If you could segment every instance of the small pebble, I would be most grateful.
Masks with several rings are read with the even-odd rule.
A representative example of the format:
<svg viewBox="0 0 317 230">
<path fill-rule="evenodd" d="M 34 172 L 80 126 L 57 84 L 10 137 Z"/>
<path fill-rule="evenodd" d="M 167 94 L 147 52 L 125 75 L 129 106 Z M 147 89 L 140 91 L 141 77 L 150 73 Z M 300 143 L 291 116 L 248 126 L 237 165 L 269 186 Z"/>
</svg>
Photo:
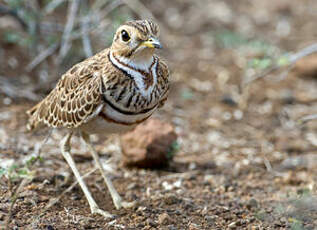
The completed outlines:
<svg viewBox="0 0 317 230">
<path fill-rule="evenodd" d="M 285 217 L 281 217 L 283 218 L 280 218 L 280 222 L 285 224 L 286 222 L 287 224 L 287 219 Z"/>
<path fill-rule="evenodd" d="M 162 187 L 163 186 L 165 190 L 172 190 L 173 189 L 173 185 L 168 183 L 169 182 L 165 181 L 162 183 Z"/>
<path fill-rule="evenodd" d="M 165 204 L 170 205 L 171 205 L 175 204 L 179 202 L 179 199 L 174 195 L 173 194 L 165 196 L 164 200 Z"/>
<path fill-rule="evenodd" d="M 236 106 L 237 104 L 235 100 L 233 99 L 231 95 L 224 95 L 221 100 L 221 102 L 227 105 L 232 106 Z"/>
<path fill-rule="evenodd" d="M 197 230 L 201 229 L 199 225 L 192 223 L 189 225 L 189 230 Z"/>
<path fill-rule="evenodd" d="M 237 120 L 241 120 L 243 117 L 243 112 L 240 110 L 235 110 L 233 114 L 233 115 L 236 121 Z"/>
<path fill-rule="evenodd" d="M 134 181 L 133 183 L 131 183 L 127 186 L 127 190 L 131 190 L 137 187 L 137 185 Z"/>
<path fill-rule="evenodd" d="M 257 208 L 258 207 L 258 203 L 256 199 L 252 198 L 248 201 L 248 202 L 246 206 L 249 210 L 253 208 Z"/>
<path fill-rule="evenodd" d="M 177 228 L 173 225 L 169 225 L 167 226 L 169 230 L 177 230 Z"/>
<path fill-rule="evenodd" d="M 54 227 L 52 225 L 48 225 L 47 228 L 47 230 L 54 230 Z"/>
<path fill-rule="evenodd" d="M 157 226 L 157 222 L 156 224 L 152 219 L 147 219 L 146 223 L 147 221 L 147 225 L 151 226 L 152 227 L 156 227 Z"/>
<path fill-rule="evenodd" d="M 205 208 L 201 211 L 201 215 L 205 216 L 208 212 L 208 211 L 207 207 L 203 207 Z"/>
<path fill-rule="evenodd" d="M 205 219 L 208 224 L 213 224 L 215 220 L 216 219 L 212 216 L 205 216 Z"/>
<path fill-rule="evenodd" d="M 229 229 L 236 229 L 236 222 L 233 222 L 228 225 Z"/>
<path fill-rule="evenodd" d="M 172 220 L 171 220 L 170 216 L 166 213 L 163 213 L 159 215 L 158 218 L 158 223 L 161 225 L 165 225 L 170 224 Z"/>
<path fill-rule="evenodd" d="M 12 99 L 8 97 L 7 97 L 3 99 L 3 103 L 6 105 L 8 105 L 12 103 Z"/>
</svg>

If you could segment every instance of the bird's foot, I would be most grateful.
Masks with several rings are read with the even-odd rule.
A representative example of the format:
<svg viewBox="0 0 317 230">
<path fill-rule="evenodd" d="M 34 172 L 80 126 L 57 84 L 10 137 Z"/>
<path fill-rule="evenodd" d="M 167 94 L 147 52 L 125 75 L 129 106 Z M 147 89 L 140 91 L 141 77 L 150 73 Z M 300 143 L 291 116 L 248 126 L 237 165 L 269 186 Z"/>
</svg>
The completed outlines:
<svg viewBox="0 0 317 230">
<path fill-rule="evenodd" d="M 112 218 L 115 216 L 113 215 L 108 212 L 101 209 L 97 207 L 93 208 L 91 210 L 92 215 L 93 214 L 99 214 L 105 217 L 106 218 Z"/>
<path fill-rule="evenodd" d="M 131 202 L 123 201 L 121 197 L 116 197 L 118 198 L 113 199 L 114 204 L 117 210 L 122 209 L 120 208 L 124 208 L 126 209 L 134 207 L 136 203 L 135 201 L 133 202 Z"/>
</svg>

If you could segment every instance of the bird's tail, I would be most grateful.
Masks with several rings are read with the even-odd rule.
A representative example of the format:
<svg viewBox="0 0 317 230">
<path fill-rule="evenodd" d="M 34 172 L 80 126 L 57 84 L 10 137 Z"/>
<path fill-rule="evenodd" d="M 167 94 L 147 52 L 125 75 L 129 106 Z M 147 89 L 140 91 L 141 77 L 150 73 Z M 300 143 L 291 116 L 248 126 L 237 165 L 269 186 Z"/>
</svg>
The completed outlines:
<svg viewBox="0 0 317 230">
<path fill-rule="evenodd" d="M 42 103 L 40 102 L 27 111 L 26 112 L 29 117 L 28 122 L 26 126 L 28 131 L 31 131 L 37 128 L 40 122 L 39 120 L 39 116 L 38 116 L 40 108 Z"/>
</svg>

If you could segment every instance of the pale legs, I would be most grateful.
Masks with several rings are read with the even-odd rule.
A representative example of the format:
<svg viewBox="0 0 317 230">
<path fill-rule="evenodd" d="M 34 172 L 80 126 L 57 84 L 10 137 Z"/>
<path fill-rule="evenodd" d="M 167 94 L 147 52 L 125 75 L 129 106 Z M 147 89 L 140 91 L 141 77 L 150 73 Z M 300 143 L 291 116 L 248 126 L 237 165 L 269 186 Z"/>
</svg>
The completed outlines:
<svg viewBox="0 0 317 230">
<path fill-rule="evenodd" d="M 91 152 L 94 159 L 100 171 L 109 190 L 111 196 L 115 205 L 116 209 L 120 209 L 121 207 L 128 208 L 132 207 L 134 206 L 134 202 L 130 202 L 122 201 L 122 199 L 114 187 L 110 179 L 106 174 L 104 169 L 100 161 L 98 154 L 95 150 L 90 141 L 89 135 L 86 133 L 82 132 L 82 137 L 88 147 L 90 152 Z"/>
<path fill-rule="evenodd" d="M 64 157 L 68 164 L 71 168 L 78 182 L 88 201 L 91 211 L 91 213 L 97 213 L 102 215 L 107 218 L 111 218 L 112 216 L 110 213 L 100 209 L 99 208 L 97 204 L 93 198 L 85 183 L 80 174 L 70 153 L 71 148 L 70 143 L 71 138 L 72 136 L 72 132 L 71 132 L 65 136 L 61 142 L 61 150 Z"/>
</svg>

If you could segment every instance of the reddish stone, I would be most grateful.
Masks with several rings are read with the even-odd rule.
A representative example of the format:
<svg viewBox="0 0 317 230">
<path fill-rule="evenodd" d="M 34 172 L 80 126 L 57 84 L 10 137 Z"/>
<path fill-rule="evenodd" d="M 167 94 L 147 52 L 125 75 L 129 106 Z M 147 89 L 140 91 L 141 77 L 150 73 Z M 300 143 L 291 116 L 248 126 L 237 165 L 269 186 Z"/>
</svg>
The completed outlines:
<svg viewBox="0 0 317 230">
<path fill-rule="evenodd" d="M 121 140 L 121 145 L 123 156 L 122 160 L 124 165 L 129 166 L 134 166 L 147 168 L 156 167 L 162 167 L 167 166 L 169 161 L 172 157 L 173 145 L 175 145 L 177 138 L 177 136 L 171 124 L 161 121 L 157 119 L 151 119 L 139 125 L 132 131 L 122 135 Z"/>
</svg>

